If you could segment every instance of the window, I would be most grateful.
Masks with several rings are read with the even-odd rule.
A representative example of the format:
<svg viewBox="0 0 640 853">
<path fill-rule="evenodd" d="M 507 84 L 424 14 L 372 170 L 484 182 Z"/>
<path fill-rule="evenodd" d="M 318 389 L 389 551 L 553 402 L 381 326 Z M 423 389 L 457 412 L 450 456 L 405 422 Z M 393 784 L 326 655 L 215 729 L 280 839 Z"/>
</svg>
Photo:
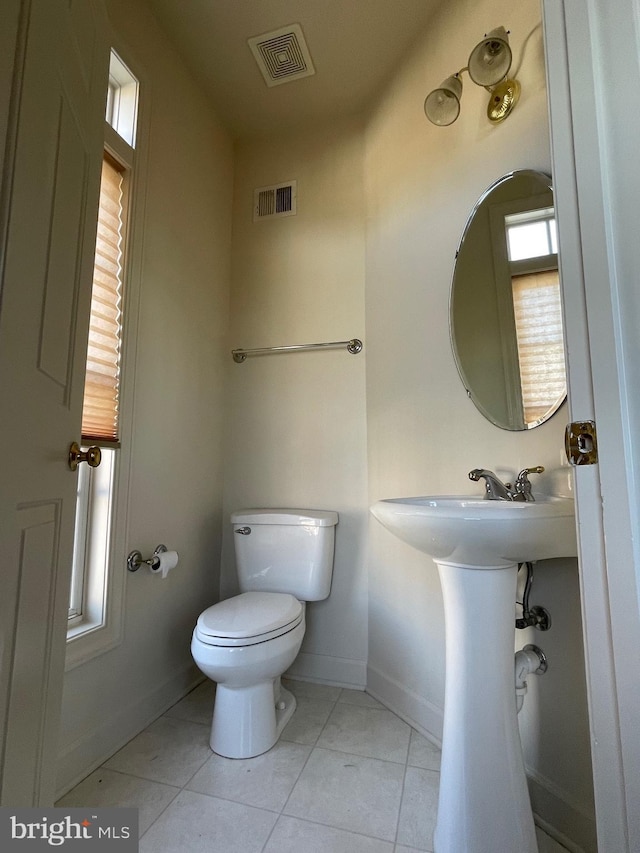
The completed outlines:
<svg viewBox="0 0 640 853">
<path fill-rule="evenodd" d="M 112 52 L 106 110 L 105 143 L 101 179 L 82 420 L 82 442 L 84 447 L 95 443 L 102 448 L 102 460 L 99 468 L 79 467 L 73 564 L 68 617 L 68 662 L 78 663 L 112 643 L 112 636 L 86 644 L 83 651 L 78 651 L 78 641 L 88 635 L 95 635 L 108 626 L 110 594 L 113 586 L 109 570 L 117 471 L 120 445 L 120 390 L 122 347 L 123 296 L 129 192 L 133 166 L 138 84 L 115 53 Z"/>
<path fill-rule="evenodd" d="M 135 148 L 139 84 L 116 53 L 112 50 L 110 59 L 109 78 L 105 116 L 106 121 L 131 148 Z"/>
<path fill-rule="evenodd" d="M 105 152 L 102 168 L 91 305 L 82 420 L 82 445 L 99 444 L 102 449 L 102 462 L 96 470 L 83 465 L 79 468 L 72 580 L 69 608 L 69 628 L 93 629 L 104 622 L 104 596 L 95 584 L 96 576 L 106 577 L 109 554 L 110 521 L 113 490 L 114 450 L 120 445 L 118 428 L 121 348 L 122 244 L 124 224 L 123 190 L 124 168 Z"/>
<path fill-rule="evenodd" d="M 68 618 L 69 638 L 76 637 L 100 627 L 104 624 L 106 616 L 106 604 L 105 585 L 108 575 L 109 544 L 110 540 L 115 461 L 115 450 L 103 448 L 101 465 L 94 470 L 83 464 L 78 469 L 78 481 L 72 579 Z"/>
</svg>

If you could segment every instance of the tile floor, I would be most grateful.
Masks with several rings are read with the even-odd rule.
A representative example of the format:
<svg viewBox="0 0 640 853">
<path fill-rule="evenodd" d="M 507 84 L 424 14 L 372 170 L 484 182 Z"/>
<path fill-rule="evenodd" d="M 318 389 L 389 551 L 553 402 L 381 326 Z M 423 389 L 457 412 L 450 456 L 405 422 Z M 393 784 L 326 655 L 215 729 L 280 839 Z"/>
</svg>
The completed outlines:
<svg viewBox="0 0 640 853">
<path fill-rule="evenodd" d="M 275 747 L 266 754 L 247 760 L 228 760 L 211 753 L 208 742 L 214 686 L 206 681 L 143 731 L 59 801 L 58 807 L 127 806 L 139 808 L 140 853 L 305 853 L 409 853 L 413 851 L 431 851 L 438 792 L 440 755 L 437 748 L 367 693 L 294 681 L 286 684 L 297 697 L 298 708 Z M 567 853 L 564 849 L 538 829 L 540 853 Z"/>
</svg>

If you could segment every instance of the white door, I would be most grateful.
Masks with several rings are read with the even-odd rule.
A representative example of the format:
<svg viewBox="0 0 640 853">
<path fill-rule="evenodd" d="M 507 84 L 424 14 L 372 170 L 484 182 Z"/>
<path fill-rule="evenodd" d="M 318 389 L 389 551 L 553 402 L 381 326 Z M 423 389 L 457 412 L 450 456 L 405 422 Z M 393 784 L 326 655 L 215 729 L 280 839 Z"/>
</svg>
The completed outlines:
<svg viewBox="0 0 640 853">
<path fill-rule="evenodd" d="M 580 571 L 599 850 L 603 853 L 635 853 L 640 850 L 640 667 L 640 516 L 640 471 L 638 455 L 640 436 L 640 170 L 637 159 L 640 134 L 640 44 L 637 0 L 543 0 L 556 202 L 567 337 L 570 409 L 573 420 L 595 420 L 598 434 L 599 464 L 577 468 L 575 476 L 580 549 Z"/>
<path fill-rule="evenodd" d="M 77 475 L 67 466 L 68 445 L 79 437 L 103 132 L 104 102 L 108 70 L 108 45 L 103 44 L 105 30 L 99 0 L 3 0 L 3 65 L 15 60 L 1 84 L 0 117 L 7 117 L 8 132 L 0 197 L 0 431 L 2 462 L 0 481 L 0 803 L 15 807 L 50 803 L 54 794 L 57 735 L 63 674 Z"/>
</svg>

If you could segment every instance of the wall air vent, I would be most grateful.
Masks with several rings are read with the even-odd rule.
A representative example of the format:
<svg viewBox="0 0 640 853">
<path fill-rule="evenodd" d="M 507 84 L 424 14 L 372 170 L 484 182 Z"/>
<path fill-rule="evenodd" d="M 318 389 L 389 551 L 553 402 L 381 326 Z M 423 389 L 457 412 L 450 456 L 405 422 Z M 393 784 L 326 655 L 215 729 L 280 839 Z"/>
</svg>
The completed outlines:
<svg viewBox="0 0 640 853">
<path fill-rule="evenodd" d="M 286 183 L 254 189 L 254 205 L 253 222 L 264 219 L 296 215 L 296 196 L 297 192 L 296 181 L 290 181 Z"/>
<path fill-rule="evenodd" d="M 292 24 L 278 30 L 247 39 L 248 43 L 268 87 L 271 87 L 315 74 L 315 70 L 300 25 Z"/>
</svg>

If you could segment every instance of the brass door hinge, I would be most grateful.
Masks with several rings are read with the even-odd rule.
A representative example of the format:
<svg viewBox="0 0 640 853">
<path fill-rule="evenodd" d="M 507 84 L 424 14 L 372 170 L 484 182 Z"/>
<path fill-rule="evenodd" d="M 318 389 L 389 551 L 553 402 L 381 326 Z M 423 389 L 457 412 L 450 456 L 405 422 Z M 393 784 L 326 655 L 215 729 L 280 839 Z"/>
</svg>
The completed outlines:
<svg viewBox="0 0 640 853">
<path fill-rule="evenodd" d="M 567 458 L 570 464 L 575 466 L 596 464 L 598 462 L 597 439 L 596 424 L 592 421 L 577 421 L 567 424 L 565 432 L 565 450 Z"/>
</svg>

